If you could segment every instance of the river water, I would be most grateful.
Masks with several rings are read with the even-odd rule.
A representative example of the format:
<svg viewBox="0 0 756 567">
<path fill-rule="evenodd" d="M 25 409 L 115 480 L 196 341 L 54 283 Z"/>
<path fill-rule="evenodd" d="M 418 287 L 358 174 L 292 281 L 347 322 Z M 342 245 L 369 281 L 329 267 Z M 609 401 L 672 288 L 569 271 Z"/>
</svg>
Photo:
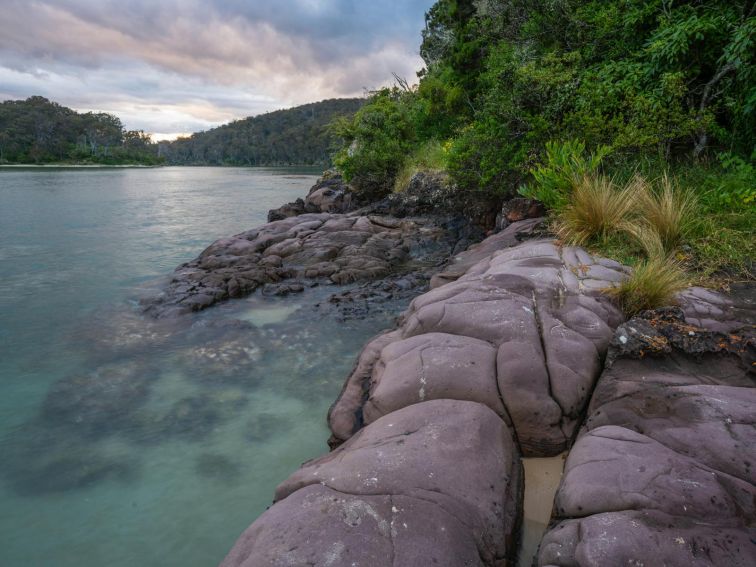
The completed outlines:
<svg viewBox="0 0 756 567">
<path fill-rule="evenodd" d="M 270 504 L 274 487 L 305 460 L 326 451 L 325 415 L 364 341 L 391 324 L 391 311 L 368 321 L 339 321 L 312 308 L 335 290 L 320 286 L 294 298 L 274 299 L 255 295 L 169 322 L 153 322 L 139 314 L 138 298 L 215 239 L 265 223 L 267 210 L 305 194 L 315 179 L 313 170 L 169 167 L 153 169 L 0 169 L 0 566 L 204 566 L 218 564 L 242 530 Z"/>
</svg>

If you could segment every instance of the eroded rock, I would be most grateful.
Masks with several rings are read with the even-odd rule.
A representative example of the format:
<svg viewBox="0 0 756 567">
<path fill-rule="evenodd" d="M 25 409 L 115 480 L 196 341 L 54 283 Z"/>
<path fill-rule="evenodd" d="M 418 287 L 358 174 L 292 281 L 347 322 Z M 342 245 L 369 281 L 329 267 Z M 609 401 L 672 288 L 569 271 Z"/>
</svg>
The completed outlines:
<svg viewBox="0 0 756 567">
<path fill-rule="evenodd" d="M 162 317 L 182 312 L 202 310 L 222 300 L 244 296 L 264 286 L 270 294 L 282 295 L 304 291 L 304 282 L 321 281 L 340 285 L 383 277 L 405 265 L 419 263 L 426 256 L 434 258 L 441 253 L 448 254 L 456 242 L 456 236 L 429 219 L 407 219 L 399 221 L 389 218 L 321 213 L 301 215 L 273 222 L 229 238 L 220 239 L 207 248 L 198 258 L 177 268 L 163 295 L 145 301 L 145 310 L 155 316 Z"/>
<path fill-rule="evenodd" d="M 678 307 L 644 313 L 619 327 L 611 344 L 608 363 L 592 397 L 585 426 L 569 456 L 555 505 L 555 525 L 542 541 L 537 564 L 595 566 L 611 564 L 722 565 L 752 565 L 756 559 L 753 519 L 756 515 L 756 479 L 752 459 L 756 445 L 756 417 L 753 412 L 756 395 L 753 378 L 754 360 L 754 328 L 728 317 L 709 325 L 713 330 L 692 325 Z"/>
<path fill-rule="evenodd" d="M 563 451 L 570 442 L 597 377 L 614 328 L 622 320 L 618 309 L 602 294 L 602 290 L 622 280 L 627 272 L 617 263 L 592 257 L 580 248 L 560 248 L 550 241 L 538 240 L 495 251 L 490 248 L 511 244 L 518 227 L 512 224 L 510 234 L 497 235 L 478 246 L 488 252 L 454 281 L 416 298 L 405 315 L 400 329 L 382 340 L 380 349 L 368 348 L 362 353 L 356 370 L 349 378 L 343 394 L 330 410 L 330 422 L 334 442 L 348 439 L 366 421 L 379 414 L 382 403 L 394 408 L 419 401 L 420 387 L 410 388 L 408 384 L 418 384 L 427 365 L 413 364 L 421 373 L 390 379 L 391 384 L 404 383 L 404 401 L 398 401 L 396 393 L 380 386 L 384 368 L 401 365 L 406 352 L 391 343 L 413 339 L 426 349 L 444 350 L 451 335 L 471 344 L 487 344 L 490 352 L 496 351 L 495 369 L 487 374 L 488 380 L 477 377 L 461 386 L 466 377 L 464 370 L 456 374 L 455 394 L 471 400 L 488 400 L 488 405 L 495 409 L 499 401 L 497 390 L 506 411 L 499 414 L 510 417 L 525 456 L 553 456 Z M 451 375 L 445 378 L 434 378 L 438 385 L 455 381 Z M 494 375 L 496 390 L 491 382 Z"/>
<path fill-rule="evenodd" d="M 444 565 L 499 565 L 512 556 L 518 521 L 518 503 L 521 479 L 519 456 L 508 427 L 492 410 L 482 404 L 452 400 L 434 400 L 404 408 L 378 419 L 332 453 L 309 462 L 276 489 L 276 504 L 244 533 L 223 565 L 271 565 L 287 551 L 294 560 L 324 564 L 337 547 L 341 550 L 331 564 L 377 566 L 386 564 L 405 565 L 425 564 L 435 556 Z"/>
</svg>

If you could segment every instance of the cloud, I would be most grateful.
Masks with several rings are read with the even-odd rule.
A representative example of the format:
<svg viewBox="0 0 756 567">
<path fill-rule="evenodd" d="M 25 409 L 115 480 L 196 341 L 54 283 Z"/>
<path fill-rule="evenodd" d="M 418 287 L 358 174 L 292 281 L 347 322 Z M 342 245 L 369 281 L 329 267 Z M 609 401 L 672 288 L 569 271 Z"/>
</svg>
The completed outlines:
<svg viewBox="0 0 756 567">
<path fill-rule="evenodd" d="M 108 110 L 119 114 L 127 127 L 143 127 L 151 131 L 192 131 L 251 114 L 331 97 L 354 96 L 390 82 L 392 71 L 411 79 L 421 66 L 418 52 L 423 16 L 433 0 L 320 0 L 206 0 L 165 0 L 158 2 L 143 0 L 0 0 L 0 96 L 8 99 L 39 94 L 73 107 Z"/>
</svg>

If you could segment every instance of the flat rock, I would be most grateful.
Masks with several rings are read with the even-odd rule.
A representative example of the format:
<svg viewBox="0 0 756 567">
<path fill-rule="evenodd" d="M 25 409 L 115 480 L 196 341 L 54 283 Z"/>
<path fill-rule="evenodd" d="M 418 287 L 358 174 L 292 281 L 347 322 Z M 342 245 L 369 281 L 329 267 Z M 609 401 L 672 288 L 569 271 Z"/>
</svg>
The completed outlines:
<svg viewBox="0 0 756 567">
<path fill-rule="evenodd" d="M 619 327 L 611 343 L 606 366 L 593 395 L 584 427 L 569 456 L 555 503 L 555 526 L 543 537 L 537 565 L 604 565 L 609 564 L 658 565 L 752 565 L 756 559 L 754 519 L 756 515 L 756 479 L 752 457 L 756 452 L 756 390 L 753 378 L 754 328 L 732 318 L 726 326 L 699 327 L 688 321 L 682 308 L 668 308 L 642 313 Z"/>
<path fill-rule="evenodd" d="M 432 264 L 451 252 L 456 242 L 456 235 L 428 219 L 382 219 L 378 217 L 324 213 L 311 213 L 285 218 L 213 243 L 194 260 L 179 267 L 161 295 L 143 301 L 147 313 L 160 317 L 201 310 L 229 298 L 242 297 L 262 288 L 273 294 L 287 294 L 302 291 L 306 282 L 322 282 L 342 285 L 354 282 L 374 280 L 400 270 L 409 263 L 420 264 L 426 259 Z"/>
<path fill-rule="evenodd" d="M 742 525 L 755 517 L 756 486 L 706 466 L 695 459 L 676 452 L 646 436 L 622 427 L 611 425 L 594 429 L 579 438 L 568 457 L 561 485 L 555 501 L 556 512 L 562 517 L 579 517 L 608 512 L 643 509 L 657 510 L 670 515 L 687 517 L 692 519 L 703 518 L 721 525 Z"/>
</svg>

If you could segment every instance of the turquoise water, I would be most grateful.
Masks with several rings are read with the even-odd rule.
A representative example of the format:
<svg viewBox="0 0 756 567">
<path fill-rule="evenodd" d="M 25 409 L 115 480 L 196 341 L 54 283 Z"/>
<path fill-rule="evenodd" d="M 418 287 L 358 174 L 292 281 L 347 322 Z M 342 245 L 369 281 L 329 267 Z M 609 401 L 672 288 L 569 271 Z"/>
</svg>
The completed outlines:
<svg viewBox="0 0 756 567">
<path fill-rule="evenodd" d="M 312 307 L 335 289 L 316 287 L 294 298 L 272 299 L 255 295 L 172 321 L 151 321 L 140 316 L 137 299 L 214 240 L 264 223 L 268 209 L 303 195 L 314 181 L 313 171 L 284 169 L 161 168 L 157 169 L 0 169 L 0 566 L 162 565 L 202 566 L 218 564 L 243 529 L 270 504 L 274 487 L 304 460 L 326 451 L 325 415 L 364 340 L 389 324 L 389 315 L 369 321 L 340 322 Z"/>
</svg>

